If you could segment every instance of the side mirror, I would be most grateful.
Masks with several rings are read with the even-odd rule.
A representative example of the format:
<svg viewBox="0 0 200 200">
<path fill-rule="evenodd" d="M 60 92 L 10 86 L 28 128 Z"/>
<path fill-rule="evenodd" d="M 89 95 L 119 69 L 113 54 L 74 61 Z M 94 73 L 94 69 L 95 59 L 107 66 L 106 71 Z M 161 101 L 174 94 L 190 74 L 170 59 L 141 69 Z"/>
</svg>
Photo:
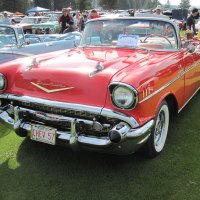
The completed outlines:
<svg viewBox="0 0 200 200">
<path fill-rule="evenodd" d="M 196 48 L 195 47 L 191 42 L 187 47 L 187 52 L 191 53 L 195 52 Z"/>
</svg>

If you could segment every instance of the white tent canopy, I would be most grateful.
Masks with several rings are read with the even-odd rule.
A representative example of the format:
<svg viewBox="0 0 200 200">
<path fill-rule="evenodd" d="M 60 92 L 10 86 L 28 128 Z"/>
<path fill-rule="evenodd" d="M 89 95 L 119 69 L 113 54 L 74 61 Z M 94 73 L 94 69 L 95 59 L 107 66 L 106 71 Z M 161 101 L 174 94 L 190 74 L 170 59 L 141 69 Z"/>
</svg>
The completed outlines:
<svg viewBox="0 0 200 200">
<path fill-rule="evenodd" d="M 32 12 L 49 12 L 50 10 L 45 8 L 39 7 L 35 7 L 33 8 L 32 8 L 26 11 L 27 13 Z"/>
</svg>

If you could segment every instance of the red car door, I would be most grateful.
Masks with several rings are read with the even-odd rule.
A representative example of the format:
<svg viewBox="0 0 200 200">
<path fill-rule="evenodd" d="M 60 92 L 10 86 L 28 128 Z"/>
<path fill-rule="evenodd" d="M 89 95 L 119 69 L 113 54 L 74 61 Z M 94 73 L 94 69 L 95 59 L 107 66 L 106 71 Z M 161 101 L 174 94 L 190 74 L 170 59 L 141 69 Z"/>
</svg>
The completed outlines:
<svg viewBox="0 0 200 200">
<path fill-rule="evenodd" d="M 183 58 L 183 62 L 185 73 L 185 94 L 184 98 L 186 103 L 197 90 L 198 90 L 199 86 L 199 78 L 200 68 L 200 64 L 197 63 L 200 61 L 200 55 L 198 55 L 195 53 L 185 53 L 184 57 Z"/>
</svg>

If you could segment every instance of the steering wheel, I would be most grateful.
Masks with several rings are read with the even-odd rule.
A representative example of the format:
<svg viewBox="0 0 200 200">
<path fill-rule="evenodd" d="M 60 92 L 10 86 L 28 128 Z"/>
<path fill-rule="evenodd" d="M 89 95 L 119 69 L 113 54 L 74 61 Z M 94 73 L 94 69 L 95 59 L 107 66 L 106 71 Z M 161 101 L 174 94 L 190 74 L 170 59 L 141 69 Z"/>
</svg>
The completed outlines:
<svg viewBox="0 0 200 200">
<path fill-rule="evenodd" d="M 169 42 L 167 43 L 169 43 L 171 48 L 173 48 L 173 46 L 169 39 L 166 37 L 160 34 L 151 34 L 146 37 L 145 38 L 142 42 L 144 43 L 148 38 L 153 37 L 159 37 L 163 38 Z"/>
</svg>

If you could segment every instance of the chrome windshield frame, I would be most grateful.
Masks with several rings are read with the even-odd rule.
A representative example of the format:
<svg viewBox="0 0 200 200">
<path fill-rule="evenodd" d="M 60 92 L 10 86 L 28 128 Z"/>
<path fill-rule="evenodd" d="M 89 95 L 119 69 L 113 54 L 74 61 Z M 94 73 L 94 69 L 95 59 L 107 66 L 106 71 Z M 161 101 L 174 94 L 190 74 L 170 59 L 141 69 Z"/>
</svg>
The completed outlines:
<svg viewBox="0 0 200 200">
<path fill-rule="evenodd" d="M 87 21 L 85 25 L 86 25 L 92 22 L 99 21 L 122 20 L 137 20 L 152 21 L 156 21 L 169 23 L 173 28 L 175 31 L 175 36 L 177 47 L 178 48 L 174 48 L 174 51 L 180 51 L 181 49 L 181 41 L 179 35 L 179 29 L 178 25 L 175 24 L 172 20 L 168 19 L 165 17 L 159 17 L 151 15 L 153 16 L 149 17 L 111 17 L 113 18 L 107 17 L 103 17 L 95 19 L 89 20 Z M 165 49 L 163 50 L 161 51 L 170 51 L 172 50 Z M 83 45 L 82 46 L 80 41 L 80 47 L 85 45 Z M 82 40 L 85 37 L 82 37 L 81 42 Z M 84 31 L 83 34 L 84 36 Z M 158 50 L 157 48 L 156 50 Z"/>
</svg>

